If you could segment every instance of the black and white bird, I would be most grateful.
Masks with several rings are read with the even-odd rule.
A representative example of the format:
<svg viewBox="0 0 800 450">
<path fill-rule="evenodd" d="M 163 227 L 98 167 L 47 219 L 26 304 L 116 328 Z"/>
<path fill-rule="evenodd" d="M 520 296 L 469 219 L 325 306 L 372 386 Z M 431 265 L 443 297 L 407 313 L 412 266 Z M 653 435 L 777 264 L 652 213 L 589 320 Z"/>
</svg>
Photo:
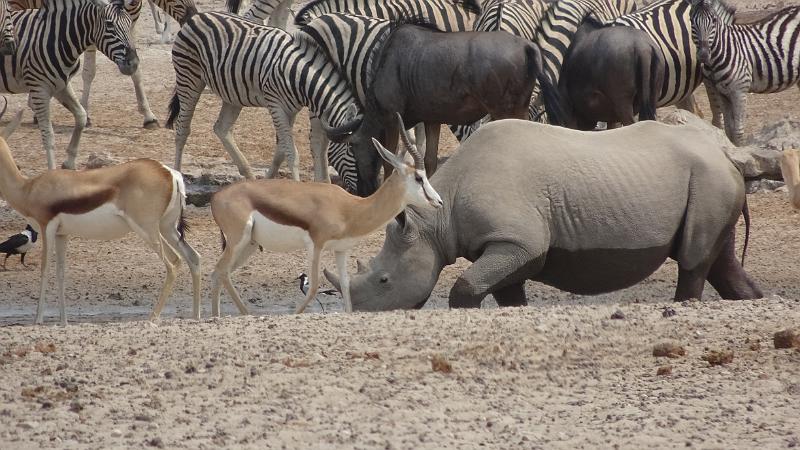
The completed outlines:
<svg viewBox="0 0 800 450">
<path fill-rule="evenodd" d="M 305 295 L 307 294 L 309 287 L 309 279 L 307 274 L 301 273 L 297 280 L 299 280 L 299 285 L 301 292 Z M 327 290 L 321 290 L 317 293 L 325 295 L 336 295 L 338 291 L 334 289 L 329 289 Z"/>
<path fill-rule="evenodd" d="M 25 229 L 25 230 L 18 234 L 12 236 L 0 244 L 0 253 L 6 253 L 2 267 L 6 271 L 6 263 L 9 256 L 18 254 L 21 255 L 21 261 L 23 266 L 26 267 L 24 262 L 26 253 L 31 249 L 38 238 L 38 233 L 28 224 Z"/>
</svg>

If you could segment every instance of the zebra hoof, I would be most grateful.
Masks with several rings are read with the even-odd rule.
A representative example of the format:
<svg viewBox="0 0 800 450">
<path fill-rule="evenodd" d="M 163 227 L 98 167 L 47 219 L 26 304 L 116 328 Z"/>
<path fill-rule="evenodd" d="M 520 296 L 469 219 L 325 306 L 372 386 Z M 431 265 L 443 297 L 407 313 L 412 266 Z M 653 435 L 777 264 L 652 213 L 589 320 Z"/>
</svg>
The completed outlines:
<svg viewBox="0 0 800 450">
<path fill-rule="evenodd" d="M 153 120 L 146 121 L 144 122 L 143 127 L 144 128 L 150 130 L 161 128 L 157 119 L 151 119 Z"/>
</svg>

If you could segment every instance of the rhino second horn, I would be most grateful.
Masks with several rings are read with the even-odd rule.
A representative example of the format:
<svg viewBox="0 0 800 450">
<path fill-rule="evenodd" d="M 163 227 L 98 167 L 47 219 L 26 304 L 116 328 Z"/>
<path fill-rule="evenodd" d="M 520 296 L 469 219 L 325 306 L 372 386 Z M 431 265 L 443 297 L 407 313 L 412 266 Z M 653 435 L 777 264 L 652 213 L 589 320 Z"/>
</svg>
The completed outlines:
<svg viewBox="0 0 800 450">
<path fill-rule="evenodd" d="M 326 269 L 323 269 L 324 276 L 325 276 L 328 280 L 337 290 L 341 292 L 340 284 L 338 276 L 330 272 Z"/>
</svg>

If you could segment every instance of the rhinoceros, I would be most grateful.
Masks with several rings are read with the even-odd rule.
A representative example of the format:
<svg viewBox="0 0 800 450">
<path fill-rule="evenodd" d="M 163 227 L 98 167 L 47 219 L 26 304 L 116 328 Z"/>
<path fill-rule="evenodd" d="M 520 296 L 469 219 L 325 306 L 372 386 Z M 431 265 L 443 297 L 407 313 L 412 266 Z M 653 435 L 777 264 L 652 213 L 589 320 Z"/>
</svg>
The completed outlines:
<svg viewBox="0 0 800 450">
<path fill-rule="evenodd" d="M 509 118 L 486 125 L 462 145 L 430 181 L 444 200 L 444 207 L 435 211 L 410 208 L 387 226 L 384 246 L 368 267 L 359 262 L 359 271 L 351 280 L 350 289 L 354 310 L 383 310 L 422 307 L 429 297 L 442 269 L 462 256 L 473 263 L 455 282 L 449 294 L 449 307 L 479 307 L 486 296 L 492 293 L 499 306 L 527 305 L 523 284 L 528 279 L 574 293 L 592 295 L 630 287 L 651 275 L 668 257 L 677 261 L 679 269 L 675 300 L 701 297 L 706 279 L 724 299 L 762 298 L 762 292 L 735 257 L 735 226 L 746 205 L 743 177 L 718 144 L 697 128 L 644 121 L 624 128 L 602 132 L 583 132 Z M 336 275 L 326 272 L 327 279 L 338 287 Z"/>
</svg>

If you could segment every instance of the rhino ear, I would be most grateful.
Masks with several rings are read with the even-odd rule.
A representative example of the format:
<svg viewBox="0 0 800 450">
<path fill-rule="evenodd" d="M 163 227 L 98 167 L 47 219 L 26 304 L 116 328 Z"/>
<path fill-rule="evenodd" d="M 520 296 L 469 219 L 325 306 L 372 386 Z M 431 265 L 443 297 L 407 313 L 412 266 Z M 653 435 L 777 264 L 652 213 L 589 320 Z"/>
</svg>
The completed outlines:
<svg viewBox="0 0 800 450">
<path fill-rule="evenodd" d="M 413 220 L 409 216 L 405 210 L 403 210 L 394 218 L 399 228 L 401 235 L 407 240 L 413 240 L 416 236 L 418 232 L 417 227 Z"/>
</svg>

